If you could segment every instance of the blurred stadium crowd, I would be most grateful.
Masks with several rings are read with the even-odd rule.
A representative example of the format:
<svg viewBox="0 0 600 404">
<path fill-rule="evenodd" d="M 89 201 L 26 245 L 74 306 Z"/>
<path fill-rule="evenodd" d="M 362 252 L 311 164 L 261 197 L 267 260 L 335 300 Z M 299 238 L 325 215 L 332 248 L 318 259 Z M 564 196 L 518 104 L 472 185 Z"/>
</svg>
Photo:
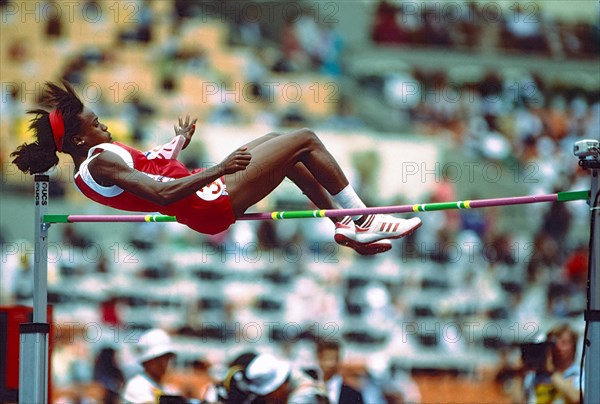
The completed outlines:
<svg viewBox="0 0 600 404">
<path fill-rule="evenodd" d="M 178 115 L 190 113 L 207 123 L 268 130 L 308 126 L 318 131 L 378 133 L 391 138 L 414 134 L 445 145 L 444 163 L 478 162 L 515 170 L 515 180 L 502 186 L 511 195 L 589 189 L 589 179 L 572 154 L 574 140 L 600 137 L 600 74 L 586 68 L 600 58 L 600 16 L 570 20 L 545 14 L 543 2 L 523 2 L 515 8 L 492 8 L 493 2 L 456 3 L 458 8 L 443 8 L 444 2 L 372 1 L 368 8 L 369 27 L 360 46 L 349 42 L 335 17 L 343 2 L 289 2 L 267 14 L 273 2 L 137 1 L 73 1 L 72 14 L 61 3 L 0 1 L 2 19 L 0 160 L 3 173 L 2 194 L 28 195 L 31 185 L 13 172 L 8 153 L 27 138 L 25 110 L 34 106 L 43 81 L 62 78 L 76 85 L 85 100 L 109 126 L 113 136 L 144 147 L 159 143 Z M 585 201 L 521 207 L 513 214 L 509 208 L 426 213 L 423 227 L 410 238 L 395 242 L 392 252 L 371 258 L 355 256 L 331 242 L 332 224 L 319 221 L 239 223 L 227 233 L 208 238 L 168 224 L 114 227 L 123 231 L 97 234 L 74 227 L 54 228 L 58 256 L 50 265 L 49 302 L 53 304 L 57 329 L 73 323 L 71 338 L 55 338 L 52 375 L 57 394 L 68 400 L 98 397 L 103 387 L 93 367 L 111 349 L 118 353 L 117 365 L 127 378 L 137 370 L 130 350 L 140 330 L 157 327 L 169 331 L 179 352 L 175 364 L 181 386 L 192 367 L 203 381 L 223 377 L 224 365 L 242 350 L 268 351 L 292 361 L 296 367 L 315 367 L 314 341 L 327 336 L 343 341 L 345 376 L 360 390 L 369 379 L 411 401 L 426 400 L 437 385 L 427 385 L 426 375 L 447 373 L 467 375 L 471 381 L 492 380 L 502 363 L 515 361 L 515 344 L 564 320 L 582 331 L 586 284 L 589 212 Z M 32 256 L 3 247 L 1 304 L 32 304 Z M 426 202 L 486 197 L 498 184 L 482 182 L 467 189 L 449 175 L 438 175 Z M 509 58 L 508 67 L 493 69 L 486 65 L 456 66 L 444 61 L 447 54 L 468 58 Z M 53 198 L 79 202 L 67 179 L 53 179 Z M 563 61 L 582 69 L 549 76 L 544 64 Z M 2 223 L 1 243 L 16 247 L 32 242 L 14 239 Z M 410 55 L 429 50 L 440 54 L 424 63 L 410 63 Z M 368 159 L 353 162 L 357 172 L 376 171 L 376 163 Z M 207 154 L 201 138 L 190 163 L 201 163 Z M 503 397 L 506 380 L 498 380 L 493 395 Z M 283 195 L 270 208 L 290 207 Z M 357 189 L 368 193 L 369 183 L 358 183 Z M 375 206 L 383 202 L 372 196 L 364 198 Z M 528 59 L 534 68 L 524 68 L 518 61 Z M 367 49 L 364 60 L 356 47 Z"/>
</svg>

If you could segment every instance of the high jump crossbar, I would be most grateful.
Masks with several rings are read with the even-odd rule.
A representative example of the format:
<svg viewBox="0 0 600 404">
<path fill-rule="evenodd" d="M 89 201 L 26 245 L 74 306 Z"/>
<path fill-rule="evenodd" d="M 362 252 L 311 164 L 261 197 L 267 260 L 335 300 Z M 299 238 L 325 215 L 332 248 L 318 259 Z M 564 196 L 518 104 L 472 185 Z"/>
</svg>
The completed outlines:
<svg viewBox="0 0 600 404">
<path fill-rule="evenodd" d="M 457 209 L 468 209 L 515 205 L 529 204 L 547 202 L 563 202 L 579 200 L 587 200 L 589 196 L 589 190 L 584 190 L 525 196 L 509 197 L 459 201 L 375 207 L 352 209 L 306 210 L 292 211 L 281 211 L 245 214 L 237 220 L 272 220 L 335 217 L 371 214 L 413 213 Z M 43 224 L 90 222 L 94 223 L 105 222 L 176 222 L 176 217 L 172 216 L 154 214 L 148 215 L 79 215 L 57 214 L 47 214 L 43 216 Z"/>
</svg>

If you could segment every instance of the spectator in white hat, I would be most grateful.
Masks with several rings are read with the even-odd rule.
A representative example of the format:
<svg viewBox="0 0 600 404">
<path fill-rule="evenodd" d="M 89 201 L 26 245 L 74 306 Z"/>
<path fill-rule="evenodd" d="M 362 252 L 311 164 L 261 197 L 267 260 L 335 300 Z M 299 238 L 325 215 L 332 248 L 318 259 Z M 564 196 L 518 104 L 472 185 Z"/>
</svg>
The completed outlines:
<svg viewBox="0 0 600 404">
<path fill-rule="evenodd" d="M 259 397 L 258 401 L 270 404 L 284 404 L 288 403 L 301 404 L 316 404 L 328 402 L 323 386 L 320 386 L 318 382 L 313 380 L 302 372 L 293 370 L 289 362 L 277 358 L 269 354 L 261 354 L 249 363 L 245 372 L 245 380 L 247 390 Z"/>
<path fill-rule="evenodd" d="M 286 403 L 290 392 L 289 380 L 291 372 L 291 367 L 289 363 L 269 354 L 260 354 L 247 366 L 245 375 L 247 383 L 247 389 L 251 392 L 262 398 L 269 403 Z"/>
<path fill-rule="evenodd" d="M 135 355 L 138 362 L 143 368 L 143 372 L 136 375 L 126 383 L 123 393 L 123 401 L 126 403 L 158 403 L 162 395 L 169 395 L 177 393 L 163 386 L 163 381 L 167 371 L 170 361 L 175 357 L 175 351 L 172 344 L 170 336 L 163 330 L 159 329 L 152 329 L 143 334 L 135 347 Z"/>
</svg>

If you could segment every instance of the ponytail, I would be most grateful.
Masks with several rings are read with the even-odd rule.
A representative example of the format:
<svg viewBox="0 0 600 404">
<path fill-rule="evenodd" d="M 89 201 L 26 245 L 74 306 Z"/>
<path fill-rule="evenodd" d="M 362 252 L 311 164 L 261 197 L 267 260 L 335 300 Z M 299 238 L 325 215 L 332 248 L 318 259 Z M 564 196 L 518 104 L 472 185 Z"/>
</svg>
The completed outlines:
<svg viewBox="0 0 600 404">
<path fill-rule="evenodd" d="M 79 115 L 83 110 L 83 104 L 78 97 L 69 83 L 62 81 L 64 89 L 53 83 L 47 82 L 41 99 L 43 105 L 48 107 L 61 116 L 64 124 L 64 138 L 61 138 L 61 143 L 57 148 L 53 128 L 56 132 L 56 125 L 52 126 L 50 118 L 51 113 L 43 109 L 35 109 L 26 112 L 36 115 L 32 118 L 29 128 L 34 134 L 35 140 L 31 143 L 24 143 L 9 155 L 14 158 L 13 162 L 22 172 L 31 174 L 42 173 L 57 165 L 59 161 L 56 151 L 63 151 L 63 143 L 65 151 L 69 151 L 69 144 L 66 140 L 79 133 L 81 125 Z"/>
<path fill-rule="evenodd" d="M 49 113 L 40 109 L 28 111 L 37 115 L 31 121 L 29 128 L 36 134 L 37 140 L 31 143 L 25 143 L 18 147 L 10 156 L 14 158 L 13 162 L 22 172 L 32 174 L 42 173 L 48 170 L 57 164 L 59 160 L 56 153 L 57 151 L 52 136 L 49 118 Z"/>
</svg>

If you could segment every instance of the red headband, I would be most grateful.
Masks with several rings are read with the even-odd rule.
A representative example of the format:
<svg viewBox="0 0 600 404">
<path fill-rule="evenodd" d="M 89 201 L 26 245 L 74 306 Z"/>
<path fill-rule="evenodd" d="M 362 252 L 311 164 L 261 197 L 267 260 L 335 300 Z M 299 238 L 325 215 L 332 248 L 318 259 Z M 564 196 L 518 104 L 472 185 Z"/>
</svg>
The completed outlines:
<svg viewBox="0 0 600 404">
<path fill-rule="evenodd" d="M 59 110 L 54 110 L 50 112 L 49 117 L 50 124 L 55 144 L 58 151 L 62 151 L 64 135 L 64 122 L 62 114 Z"/>
</svg>

